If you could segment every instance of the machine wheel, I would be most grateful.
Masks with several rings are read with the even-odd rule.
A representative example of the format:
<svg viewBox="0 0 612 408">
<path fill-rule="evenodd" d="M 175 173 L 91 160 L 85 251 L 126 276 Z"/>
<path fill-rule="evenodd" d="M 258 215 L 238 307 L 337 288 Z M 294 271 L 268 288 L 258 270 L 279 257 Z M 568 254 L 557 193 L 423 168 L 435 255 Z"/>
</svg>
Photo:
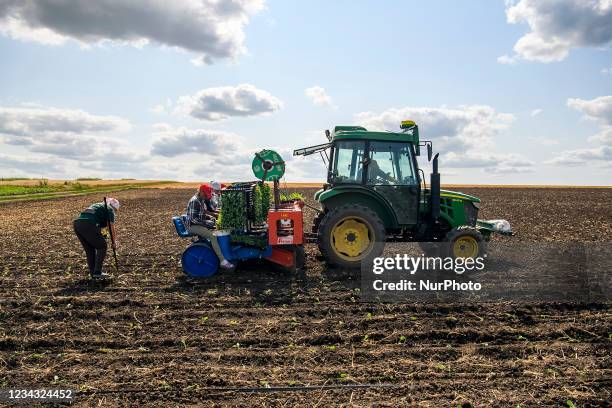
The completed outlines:
<svg viewBox="0 0 612 408">
<path fill-rule="evenodd" d="M 295 257 L 296 269 L 303 269 L 305 265 L 305 250 L 303 246 L 304 245 L 296 245 L 294 249 Z"/>
<path fill-rule="evenodd" d="M 292 249 L 294 256 L 295 261 L 294 265 L 290 268 L 290 272 L 299 280 L 303 280 L 306 278 L 305 269 L 305 251 L 303 245 L 295 245 Z"/>
<path fill-rule="evenodd" d="M 217 272 L 219 265 L 219 261 L 217 256 L 209 244 L 199 242 L 191 245 L 183 252 L 181 260 L 182 267 L 184 272 L 191 277 L 198 278 L 204 278 L 212 276 Z"/>
<path fill-rule="evenodd" d="M 332 265 L 348 268 L 359 268 L 365 258 L 378 256 L 383 252 L 386 235 L 384 225 L 376 213 L 369 208 L 358 204 L 346 204 L 328 212 L 322 220 L 318 232 L 318 244 L 322 254 L 327 262 Z"/>
<path fill-rule="evenodd" d="M 482 234 L 477 230 L 471 227 L 463 226 L 451 230 L 447 235 L 445 240 L 446 244 L 443 249 L 444 257 L 461 258 L 472 258 L 483 257 L 486 252 L 486 243 Z"/>
</svg>

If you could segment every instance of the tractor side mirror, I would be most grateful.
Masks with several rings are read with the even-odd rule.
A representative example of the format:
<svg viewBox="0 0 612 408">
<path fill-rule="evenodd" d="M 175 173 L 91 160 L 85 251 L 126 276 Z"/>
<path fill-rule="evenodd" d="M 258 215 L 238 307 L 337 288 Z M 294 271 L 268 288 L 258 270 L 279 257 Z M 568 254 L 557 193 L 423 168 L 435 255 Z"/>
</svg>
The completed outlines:
<svg viewBox="0 0 612 408">
<path fill-rule="evenodd" d="M 427 144 L 427 153 L 428 161 L 431 161 L 432 159 L 432 144 Z"/>
</svg>

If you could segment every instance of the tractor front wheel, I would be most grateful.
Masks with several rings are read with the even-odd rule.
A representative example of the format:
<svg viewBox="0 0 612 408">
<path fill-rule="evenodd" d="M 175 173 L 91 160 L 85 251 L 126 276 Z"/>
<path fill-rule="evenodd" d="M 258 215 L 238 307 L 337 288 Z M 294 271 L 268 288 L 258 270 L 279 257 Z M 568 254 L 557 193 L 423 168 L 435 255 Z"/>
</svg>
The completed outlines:
<svg viewBox="0 0 612 408">
<path fill-rule="evenodd" d="M 474 228 L 470 227 L 458 227 L 449 232 L 446 237 L 444 247 L 444 256 L 455 258 L 472 258 L 483 257 L 486 252 L 486 243 L 482 234 Z"/>
<path fill-rule="evenodd" d="M 369 208 L 358 204 L 345 204 L 326 213 L 320 224 L 318 232 L 318 245 L 324 258 L 329 264 L 346 268 L 359 268 L 364 259 L 378 256 L 383 252 L 386 235 L 384 225 L 376 213 Z"/>
</svg>

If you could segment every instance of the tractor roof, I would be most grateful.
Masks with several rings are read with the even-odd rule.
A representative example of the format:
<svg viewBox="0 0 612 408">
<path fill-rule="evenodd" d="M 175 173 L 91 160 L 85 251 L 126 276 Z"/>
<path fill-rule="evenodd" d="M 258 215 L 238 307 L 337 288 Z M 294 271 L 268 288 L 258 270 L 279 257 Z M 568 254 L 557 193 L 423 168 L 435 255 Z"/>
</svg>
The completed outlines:
<svg viewBox="0 0 612 408">
<path fill-rule="evenodd" d="M 294 150 L 293 156 L 306 156 L 323 151 L 329 148 L 335 140 L 361 140 L 390 141 L 413 143 L 416 155 L 420 155 L 419 134 L 417 124 L 410 120 L 406 120 L 401 123 L 402 132 L 393 132 L 369 131 L 365 128 L 360 126 L 335 126 L 332 135 L 326 130 L 326 135 L 329 141 L 328 143 L 308 147 Z"/>
<path fill-rule="evenodd" d="M 419 138 L 418 127 L 415 125 L 403 132 L 373 131 L 369 131 L 365 128 L 360 126 L 336 126 L 331 136 L 333 140 L 356 139 L 387 141 L 394 141 L 409 142 L 417 146 L 419 145 Z"/>
</svg>

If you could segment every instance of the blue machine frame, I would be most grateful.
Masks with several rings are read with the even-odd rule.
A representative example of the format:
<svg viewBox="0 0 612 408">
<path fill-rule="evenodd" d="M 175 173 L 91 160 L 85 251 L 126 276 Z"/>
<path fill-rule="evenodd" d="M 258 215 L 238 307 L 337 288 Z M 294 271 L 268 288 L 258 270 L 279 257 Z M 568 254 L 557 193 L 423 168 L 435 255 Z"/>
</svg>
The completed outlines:
<svg viewBox="0 0 612 408">
<path fill-rule="evenodd" d="M 183 270 L 188 276 L 200 278 L 213 276 L 218 270 L 219 261 L 211 246 L 210 241 L 199 236 L 190 246 L 186 248 L 182 255 L 181 262 Z M 229 261 L 241 261 L 251 259 L 264 258 L 269 257 L 272 253 L 272 247 L 269 245 L 262 249 L 250 247 L 238 244 L 232 245 L 230 234 L 226 235 L 219 235 L 217 240 L 224 256 Z M 182 238 L 193 237 L 197 236 L 190 233 L 185 226 L 185 215 L 180 216 L 174 216 L 172 220 L 177 232 L 178 236 Z"/>
</svg>

